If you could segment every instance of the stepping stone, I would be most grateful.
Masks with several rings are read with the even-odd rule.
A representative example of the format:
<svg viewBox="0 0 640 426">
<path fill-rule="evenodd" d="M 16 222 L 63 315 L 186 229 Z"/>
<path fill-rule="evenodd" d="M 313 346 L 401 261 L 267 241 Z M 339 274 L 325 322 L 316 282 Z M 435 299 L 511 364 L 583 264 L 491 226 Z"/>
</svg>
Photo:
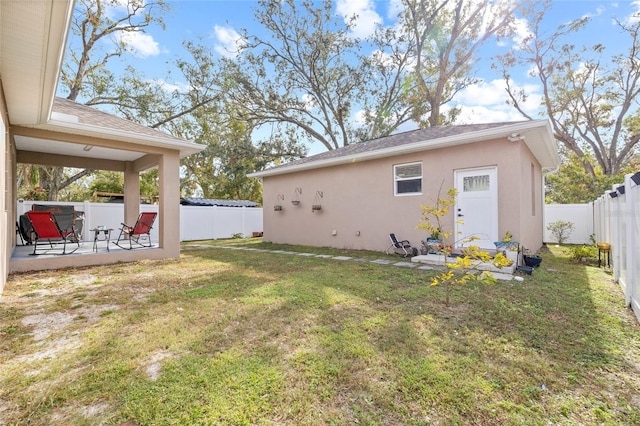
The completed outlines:
<svg viewBox="0 0 640 426">
<path fill-rule="evenodd" d="M 368 262 L 369 260 L 370 259 L 360 258 L 355 258 L 357 259 L 352 259 L 352 261 L 357 262 Z"/>
<path fill-rule="evenodd" d="M 371 263 L 374 263 L 382 265 L 388 265 L 394 262 L 391 261 L 386 259 L 378 259 L 376 260 L 372 260 Z"/>
<path fill-rule="evenodd" d="M 315 256 L 315 254 L 311 253 L 297 253 L 298 256 L 304 256 L 306 257 Z"/>
<path fill-rule="evenodd" d="M 339 260 L 351 260 L 352 258 L 353 257 L 343 256 L 337 256 L 332 259 Z"/>
<path fill-rule="evenodd" d="M 420 270 L 434 270 L 435 268 L 431 266 L 421 266 L 416 269 Z"/>
<path fill-rule="evenodd" d="M 411 268 L 413 268 L 417 266 L 417 264 L 409 262 L 398 262 L 393 264 L 395 266 Z"/>
<path fill-rule="evenodd" d="M 493 277 L 499 280 L 506 281 L 510 281 L 513 279 L 513 275 L 509 274 L 503 273 L 492 272 Z"/>
<path fill-rule="evenodd" d="M 314 255 L 318 258 L 331 258 L 334 256 L 330 255 L 318 254 L 319 255 Z"/>
</svg>

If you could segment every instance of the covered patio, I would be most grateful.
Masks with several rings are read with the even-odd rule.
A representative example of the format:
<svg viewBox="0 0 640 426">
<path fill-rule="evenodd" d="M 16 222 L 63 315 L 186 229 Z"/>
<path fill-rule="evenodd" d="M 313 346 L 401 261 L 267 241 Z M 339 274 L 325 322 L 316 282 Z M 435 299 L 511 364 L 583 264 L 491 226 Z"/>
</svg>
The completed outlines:
<svg viewBox="0 0 640 426">
<path fill-rule="evenodd" d="M 74 0 L 0 1 L 0 142 L 4 146 L 0 153 L 0 183 L 5 195 L 0 198 L 0 296 L 8 274 L 12 272 L 80 266 L 117 262 L 135 261 L 144 258 L 157 259 L 179 257 L 179 171 L 181 158 L 203 150 L 202 146 L 68 100 L 55 97 L 74 8 Z M 135 223 L 140 209 L 140 192 L 139 173 L 157 166 L 159 173 L 159 196 L 158 217 L 155 227 L 159 233 L 157 248 L 145 250 L 116 251 L 112 253 L 84 254 L 65 256 L 33 256 L 21 260 L 14 230 L 17 218 L 17 163 L 116 171 L 124 173 L 124 215 L 118 220 L 127 223 Z"/>
<path fill-rule="evenodd" d="M 113 253 L 104 251 L 97 254 L 91 252 L 92 242 L 85 242 L 89 250 L 79 250 L 75 253 L 84 255 L 63 256 L 49 255 L 24 257 L 22 248 L 17 245 L 10 260 L 9 271 L 13 272 L 139 260 L 144 258 L 159 259 L 179 256 L 179 208 L 180 204 L 179 177 L 180 158 L 202 150 L 200 146 L 129 121 L 65 99 L 55 98 L 50 120 L 44 124 L 29 126 L 15 126 L 11 128 L 15 143 L 18 163 L 115 171 L 124 173 L 124 216 L 121 221 L 128 224 L 135 223 L 140 211 L 140 173 L 156 166 L 159 172 L 159 199 L 157 228 L 159 232 L 159 239 L 154 250 L 122 250 L 112 245 L 115 249 Z"/>
</svg>

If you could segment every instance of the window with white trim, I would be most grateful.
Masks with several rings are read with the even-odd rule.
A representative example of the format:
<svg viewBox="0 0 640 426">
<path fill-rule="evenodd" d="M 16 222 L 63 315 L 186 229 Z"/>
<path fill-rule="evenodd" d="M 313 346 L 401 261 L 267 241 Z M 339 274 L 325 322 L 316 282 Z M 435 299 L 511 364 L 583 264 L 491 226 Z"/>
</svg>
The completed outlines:
<svg viewBox="0 0 640 426">
<path fill-rule="evenodd" d="M 395 195 L 409 195 L 422 194 L 422 162 L 412 163 L 398 165 L 394 165 L 394 187 Z"/>
</svg>

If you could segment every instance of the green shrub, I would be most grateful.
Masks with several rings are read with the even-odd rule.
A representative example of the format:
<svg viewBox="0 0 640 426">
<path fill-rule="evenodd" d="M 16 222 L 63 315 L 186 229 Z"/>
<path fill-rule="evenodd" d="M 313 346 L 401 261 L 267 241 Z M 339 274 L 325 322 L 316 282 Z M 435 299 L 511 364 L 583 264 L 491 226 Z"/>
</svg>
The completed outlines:
<svg viewBox="0 0 640 426">
<path fill-rule="evenodd" d="M 559 220 L 558 221 L 551 223 L 547 226 L 547 230 L 551 231 L 551 232 L 555 237 L 558 244 L 563 244 L 569 237 L 571 233 L 574 229 L 574 225 L 572 222 Z"/>
<path fill-rule="evenodd" d="M 569 248 L 566 252 L 570 255 L 571 259 L 576 261 L 580 261 L 585 258 L 589 258 L 593 259 L 598 257 L 598 248 L 594 245 L 580 245 L 574 246 Z"/>
</svg>

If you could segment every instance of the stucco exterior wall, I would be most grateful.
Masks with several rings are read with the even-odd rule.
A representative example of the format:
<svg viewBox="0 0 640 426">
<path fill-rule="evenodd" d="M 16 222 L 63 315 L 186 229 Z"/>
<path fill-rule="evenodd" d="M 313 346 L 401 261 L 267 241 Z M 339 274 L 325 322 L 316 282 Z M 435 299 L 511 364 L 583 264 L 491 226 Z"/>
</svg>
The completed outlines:
<svg viewBox="0 0 640 426">
<path fill-rule="evenodd" d="M 535 160 L 524 144 L 499 139 L 362 162 L 358 161 L 343 165 L 294 173 L 264 177 L 264 237 L 266 241 L 281 243 L 383 251 L 389 246 L 389 233 L 394 232 L 400 239 L 407 239 L 419 248 L 419 241 L 427 237 L 425 232 L 416 228 L 421 218 L 420 204 L 432 204 L 441 186 L 444 197 L 448 188 L 453 187 L 455 170 L 483 167 L 496 167 L 498 172 L 498 191 L 499 231 L 501 236 L 508 228 L 517 239 L 536 251 L 542 241 L 542 220 L 541 189 L 538 183 L 535 198 L 539 199 L 535 217 L 536 226 L 531 224 L 530 166 Z M 393 165 L 422 161 L 423 167 L 423 189 L 420 195 L 394 196 Z M 319 201 L 323 209 L 314 213 L 311 208 L 318 190 L 324 195 Z M 291 205 L 297 188 L 301 189 L 299 206 Z M 453 230 L 453 212 L 445 220 Z M 274 211 L 273 205 L 277 203 L 283 204 L 283 211 Z M 535 176 L 540 176 L 540 166 L 535 162 Z M 278 201 L 278 195 L 284 196 L 284 201 Z"/>
<path fill-rule="evenodd" d="M 159 207 L 162 213 L 159 218 L 160 234 L 160 245 L 166 252 L 169 257 L 179 257 L 180 253 L 180 227 L 175 225 L 180 225 L 180 182 L 179 173 L 180 163 L 178 152 L 168 152 L 161 157 L 159 167 L 159 183 L 161 198 L 160 196 Z"/>
<path fill-rule="evenodd" d="M 535 252 L 542 246 L 544 233 L 544 203 L 542 170 L 539 163 L 528 149 L 526 145 L 522 144 L 520 162 L 521 189 L 519 194 L 520 200 L 519 237 L 523 246 Z"/>
<path fill-rule="evenodd" d="M 0 170 L 0 186 L 3 190 L 3 195 L 0 199 L 0 246 L 1 250 L 0 257 L 0 294 L 1 296 L 8 274 L 8 266 L 15 241 L 14 225 L 13 220 L 15 208 L 14 193 L 11 182 L 13 182 L 12 176 L 15 171 L 15 151 L 12 146 L 9 131 L 9 122 L 2 83 L 0 80 L 0 143 L 3 149 L 0 152 L 0 164 L 2 164 L 2 170 Z"/>
</svg>

